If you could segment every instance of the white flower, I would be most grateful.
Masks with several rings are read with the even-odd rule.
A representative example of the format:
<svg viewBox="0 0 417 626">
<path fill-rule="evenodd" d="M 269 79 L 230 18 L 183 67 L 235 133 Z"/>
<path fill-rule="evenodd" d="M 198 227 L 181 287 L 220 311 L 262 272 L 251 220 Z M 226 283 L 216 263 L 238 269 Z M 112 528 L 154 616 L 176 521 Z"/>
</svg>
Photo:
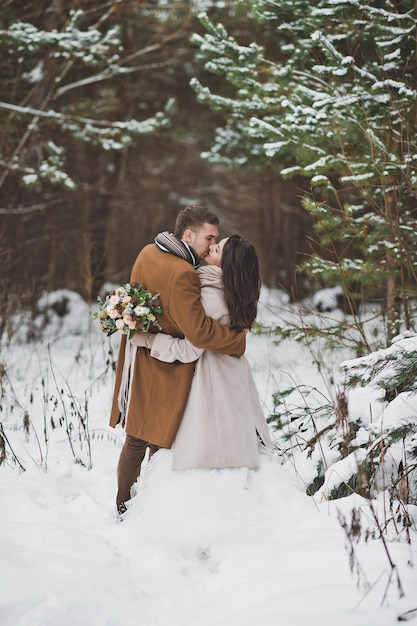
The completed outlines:
<svg viewBox="0 0 417 626">
<path fill-rule="evenodd" d="M 147 307 L 141 306 L 137 306 L 136 308 L 135 306 L 134 312 L 137 316 L 141 316 L 143 315 L 147 316 L 150 312 L 150 309 Z"/>
</svg>

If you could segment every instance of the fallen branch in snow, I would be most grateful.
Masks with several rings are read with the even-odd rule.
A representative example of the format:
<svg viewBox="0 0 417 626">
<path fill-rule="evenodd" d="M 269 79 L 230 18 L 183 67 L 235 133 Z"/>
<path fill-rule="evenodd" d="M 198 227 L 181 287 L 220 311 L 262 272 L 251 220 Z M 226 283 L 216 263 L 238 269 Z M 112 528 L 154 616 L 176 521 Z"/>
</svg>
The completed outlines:
<svg viewBox="0 0 417 626">
<path fill-rule="evenodd" d="M 407 611 L 398 617 L 398 621 L 408 621 L 416 617 L 417 617 L 417 608 Z"/>
</svg>

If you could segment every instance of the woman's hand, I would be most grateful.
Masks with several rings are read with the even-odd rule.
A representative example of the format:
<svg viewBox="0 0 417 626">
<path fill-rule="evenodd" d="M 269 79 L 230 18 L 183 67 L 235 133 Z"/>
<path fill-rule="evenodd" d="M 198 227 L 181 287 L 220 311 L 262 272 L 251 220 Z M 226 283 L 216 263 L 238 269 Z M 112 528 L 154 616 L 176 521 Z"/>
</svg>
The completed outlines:
<svg viewBox="0 0 417 626">
<path fill-rule="evenodd" d="M 154 333 L 144 332 L 136 332 L 130 341 L 134 346 L 138 347 L 142 347 L 151 350 L 156 335 Z"/>
</svg>

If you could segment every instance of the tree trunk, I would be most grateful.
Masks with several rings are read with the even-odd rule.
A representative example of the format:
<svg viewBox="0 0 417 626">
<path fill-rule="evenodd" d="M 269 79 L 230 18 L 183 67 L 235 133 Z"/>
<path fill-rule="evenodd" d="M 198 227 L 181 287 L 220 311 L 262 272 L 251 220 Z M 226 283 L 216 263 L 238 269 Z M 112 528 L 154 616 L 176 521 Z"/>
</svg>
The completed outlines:
<svg viewBox="0 0 417 626">
<path fill-rule="evenodd" d="M 386 247 L 386 257 L 388 273 L 386 289 L 386 310 L 388 321 L 388 343 L 397 333 L 398 335 L 401 310 L 401 287 L 398 276 L 398 262 L 395 258 L 395 254 L 389 246 Z M 397 247 L 398 243 L 396 239 L 396 235 L 399 217 L 398 212 L 398 201 L 396 191 L 390 191 L 385 194 L 385 208 L 387 224 L 391 225 L 393 234 L 391 240 L 392 245 Z"/>
</svg>

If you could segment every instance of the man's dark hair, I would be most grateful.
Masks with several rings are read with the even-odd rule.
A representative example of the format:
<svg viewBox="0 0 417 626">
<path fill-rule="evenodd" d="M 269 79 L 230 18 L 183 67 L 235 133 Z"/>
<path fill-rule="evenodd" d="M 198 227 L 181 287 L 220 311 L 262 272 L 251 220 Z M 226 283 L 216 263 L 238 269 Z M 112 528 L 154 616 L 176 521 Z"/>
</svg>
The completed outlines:
<svg viewBox="0 0 417 626">
<path fill-rule="evenodd" d="M 187 229 L 198 230 L 206 223 L 217 226 L 219 226 L 219 220 L 217 216 L 206 208 L 204 205 L 191 204 L 185 207 L 178 215 L 175 224 L 175 228 L 174 235 L 181 239 Z"/>
</svg>

